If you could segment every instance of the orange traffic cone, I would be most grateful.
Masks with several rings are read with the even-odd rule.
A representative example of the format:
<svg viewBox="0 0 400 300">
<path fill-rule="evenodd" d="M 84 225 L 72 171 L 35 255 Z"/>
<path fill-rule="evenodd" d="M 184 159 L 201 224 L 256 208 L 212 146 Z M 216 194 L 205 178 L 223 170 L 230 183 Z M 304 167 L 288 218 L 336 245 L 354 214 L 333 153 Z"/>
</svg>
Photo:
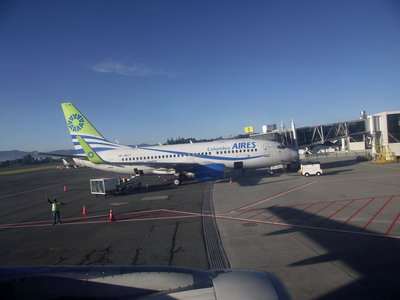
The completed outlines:
<svg viewBox="0 0 400 300">
<path fill-rule="evenodd" d="M 114 218 L 112 209 L 110 209 L 110 211 L 108 221 L 109 222 L 115 221 L 115 218 Z"/>
<path fill-rule="evenodd" d="M 85 205 L 83 206 L 82 215 L 87 215 L 87 211 Z"/>
<path fill-rule="evenodd" d="M 68 191 L 67 190 L 66 184 L 64 187 L 64 192 Z"/>
</svg>

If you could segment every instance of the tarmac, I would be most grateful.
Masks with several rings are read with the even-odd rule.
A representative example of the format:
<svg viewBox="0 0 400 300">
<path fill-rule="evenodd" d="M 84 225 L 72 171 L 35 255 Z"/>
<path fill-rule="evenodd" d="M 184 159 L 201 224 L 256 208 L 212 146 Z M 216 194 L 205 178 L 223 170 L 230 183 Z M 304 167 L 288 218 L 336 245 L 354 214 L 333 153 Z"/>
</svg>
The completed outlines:
<svg viewBox="0 0 400 300">
<path fill-rule="evenodd" d="M 165 182 L 163 177 L 142 178 L 142 188 L 118 196 L 96 197 L 90 194 L 89 178 L 114 177 L 119 175 L 83 168 L 70 170 L 52 170 L 29 172 L 16 175 L 0 175 L 0 265 L 6 266 L 19 265 L 142 265 L 181 266 L 198 269 L 209 269 L 203 235 L 201 217 L 201 205 L 205 183 L 195 183 L 181 186 L 176 188 Z M 55 197 L 60 202 L 65 203 L 60 208 L 62 224 L 52 225 L 51 205 L 45 200 L 46 193 L 52 201 Z M 111 208 L 116 222 L 108 222 Z M 183 214 L 175 211 L 189 211 L 196 214 Z M 84 205 L 88 215 L 82 215 Z"/>
<path fill-rule="evenodd" d="M 256 176 L 231 183 L 216 183 L 214 189 L 214 204 L 217 222 L 224 250 L 232 268 L 256 269 L 271 272 L 282 279 L 293 299 L 400 299 L 400 287 L 398 283 L 400 276 L 400 184 L 400 163 L 380 165 L 369 162 L 359 162 L 354 160 L 336 161 L 323 161 L 324 176 L 303 177 L 297 174 L 290 173 L 269 177 Z"/>
<path fill-rule="evenodd" d="M 160 177 L 142 178 L 142 187 L 120 196 L 96 197 L 90 195 L 89 178 L 118 177 L 114 174 L 88 169 L 60 170 L 47 170 L 0 176 L 0 265 L 169 265 L 206 270 L 213 267 L 209 236 L 219 236 L 221 247 L 216 247 L 231 268 L 252 269 L 271 272 L 282 279 L 293 299 L 400 299 L 399 271 L 400 261 L 400 162 L 382 165 L 348 159 L 322 161 L 323 176 L 304 177 L 295 173 L 279 173 L 273 176 L 265 176 L 265 171 L 250 171 L 213 183 L 185 183 L 178 187 L 169 184 L 168 178 Z M 52 226 L 50 205 L 45 199 L 45 194 L 66 204 L 60 208 L 63 224 Z M 206 197 L 211 197 L 213 209 L 203 209 Z M 213 229 L 204 220 L 213 220 L 218 229 L 216 234 L 211 234 Z M 116 222 L 108 222 L 110 208 L 115 216 Z M 83 204 L 89 214 L 82 215 Z"/>
</svg>

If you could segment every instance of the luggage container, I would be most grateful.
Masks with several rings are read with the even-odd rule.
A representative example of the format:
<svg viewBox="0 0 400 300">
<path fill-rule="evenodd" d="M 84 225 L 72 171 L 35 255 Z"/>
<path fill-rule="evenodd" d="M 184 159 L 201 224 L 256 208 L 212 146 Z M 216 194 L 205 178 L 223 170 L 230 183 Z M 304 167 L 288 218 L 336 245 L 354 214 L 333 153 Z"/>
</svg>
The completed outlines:
<svg viewBox="0 0 400 300">
<path fill-rule="evenodd" d="M 117 179 L 113 178 L 100 178 L 96 179 L 90 179 L 90 186 L 91 194 L 97 195 L 101 195 L 105 196 L 111 194 L 115 195 L 117 192 Z"/>
</svg>

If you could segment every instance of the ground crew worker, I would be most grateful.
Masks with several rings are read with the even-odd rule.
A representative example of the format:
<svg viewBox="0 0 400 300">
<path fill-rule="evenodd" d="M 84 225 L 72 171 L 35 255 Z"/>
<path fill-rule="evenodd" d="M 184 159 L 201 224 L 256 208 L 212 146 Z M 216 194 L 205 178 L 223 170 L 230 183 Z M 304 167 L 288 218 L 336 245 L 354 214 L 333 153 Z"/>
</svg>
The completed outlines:
<svg viewBox="0 0 400 300">
<path fill-rule="evenodd" d="M 122 178 L 120 182 L 120 190 L 122 194 L 124 194 L 126 186 L 125 179 L 126 178 Z"/>
<path fill-rule="evenodd" d="M 62 223 L 60 219 L 60 215 L 59 206 L 61 205 L 65 205 L 64 203 L 56 201 L 58 200 L 56 199 L 55 198 L 52 202 L 48 197 L 47 200 L 51 205 L 52 203 L 52 210 L 53 220 L 53 224 L 54 226 L 57 222 L 57 220 L 59 224 L 63 224 Z"/>
</svg>

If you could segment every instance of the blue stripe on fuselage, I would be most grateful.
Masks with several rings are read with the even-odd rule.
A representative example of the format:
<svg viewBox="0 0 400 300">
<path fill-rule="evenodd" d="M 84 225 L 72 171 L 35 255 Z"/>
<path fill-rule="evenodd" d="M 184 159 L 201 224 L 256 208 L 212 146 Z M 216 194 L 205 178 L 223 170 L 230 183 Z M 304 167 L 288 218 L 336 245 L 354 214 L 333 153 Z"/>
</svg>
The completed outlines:
<svg viewBox="0 0 400 300">
<path fill-rule="evenodd" d="M 263 155 L 256 156 L 250 157 L 226 157 L 207 155 L 196 154 L 188 152 L 174 151 L 170 150 L 166 150 L 147 148 L 136 148 L 139 149 L 164 153 L 172 154 L 181 155 L 188 157 L 192 156 L 193 157 L 201 158 L 206 159 L 210 159 L 224 161 L 238 161 L 255 159 L 263 157 Z M 105 151 L 116 150 L 118 149 L 106 148 L 97 147 L 93 147 L 91 148 L 97 152 Z M 74 151 L 78 154 L 84 154 L 84 153 L 83 149 L 77 149 Z M 141 154 L 137 156 L 143 155 L 144 156 L 146 154 Z"/>
<path fill-rule="evenodd" d="M 165 153 L 182 155 L 186 156 L 190 156 L 207 159 L 222 160 L 230 161 L 241 160 L 248 160 L 263 157 L 263 155 L 256 156 L 250 157 L 239 157 L 235 158 L 229 157 L 225 157 L 206 155 L 197 154 L 186 152 L 174 151 L 170 150 L 166 150 L 147 148 L 139 148 L 141 149 Z"/>
</svg>

